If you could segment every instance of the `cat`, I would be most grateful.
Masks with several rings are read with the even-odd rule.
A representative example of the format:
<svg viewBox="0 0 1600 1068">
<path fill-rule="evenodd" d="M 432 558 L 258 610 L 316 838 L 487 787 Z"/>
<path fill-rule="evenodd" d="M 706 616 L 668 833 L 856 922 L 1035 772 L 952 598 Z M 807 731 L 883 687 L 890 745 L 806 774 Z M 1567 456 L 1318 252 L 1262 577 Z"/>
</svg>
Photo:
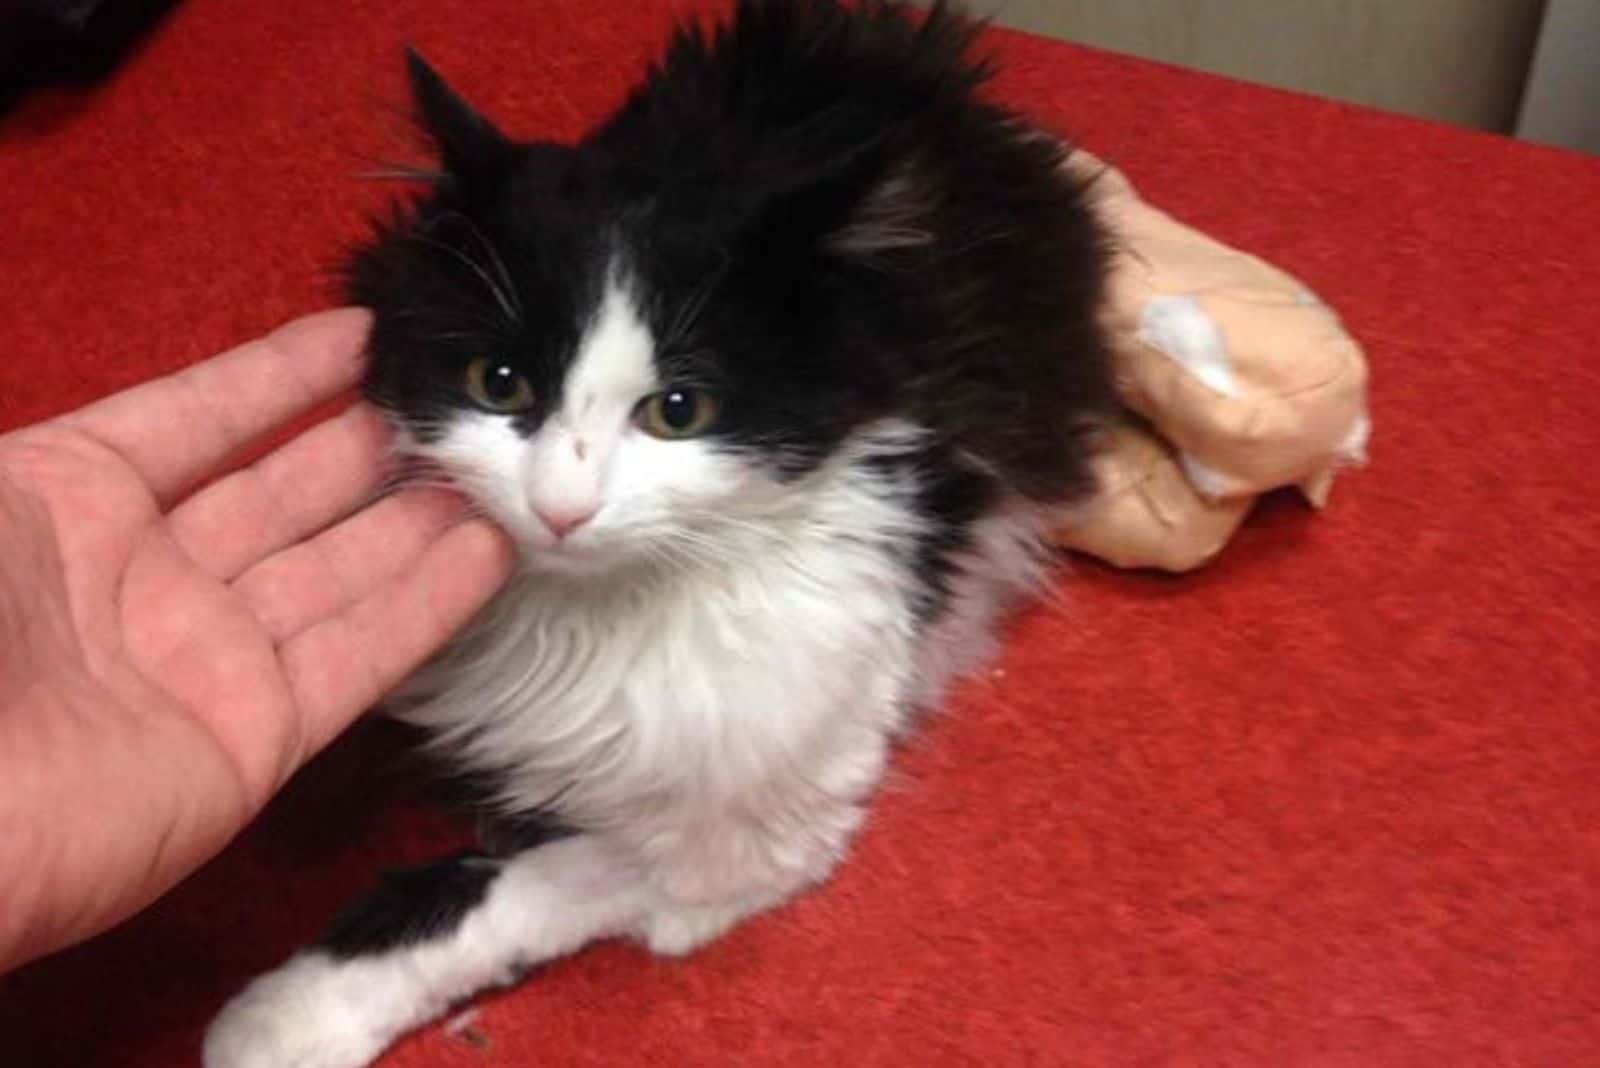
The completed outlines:
<svg viewBox="0 0 1600 1068">
<path fill-rule="evenodd" d="M 895 0 L 738 0 L 730 20 L 678 29 L 660 61 L 613 115 L 575 145 L 513 141 L 461 99 L 417 54 L 409 58 L 415 104 L 440 161 L 430 188 L 384 223 L 348 266 L 351 299 L 374 311 L 367 396 L 393 418 L 403 451 L 452 483 L 517 541 L 519 572 L 464 636 L 398 693 L 391 708 L 473 783 L 496 827 L 491 846 L 393 876 L 313 945 L 247 986 L 210 1026 L 203 1051 L 209 1068 L 344 1068 L 369 1062 L 397 1037 L 473 994 L 602 937 L 630 937 L 663 954 L 683 954 L 825 878 L 844 855 L 894 742 L 956 677 L 984 663 L 1005 609 L 1046 582 L 1048 524 L 1094 488 L 1090 459 L 1115 406 L 1099 312 L 1107 247 L 1060 141 L 980 96 L 990 66 L 972 55 L 977 26 L 941 1 L 920 15 Z"/>
</svg>

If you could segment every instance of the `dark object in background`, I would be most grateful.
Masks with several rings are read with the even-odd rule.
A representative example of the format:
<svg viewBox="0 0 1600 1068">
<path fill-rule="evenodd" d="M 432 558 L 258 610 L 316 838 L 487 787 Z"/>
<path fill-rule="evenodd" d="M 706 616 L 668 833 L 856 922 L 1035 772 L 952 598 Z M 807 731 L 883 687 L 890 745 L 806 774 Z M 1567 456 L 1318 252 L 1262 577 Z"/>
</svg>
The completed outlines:
<svg viewBox="0 0 1600 1068">
<path fill-rule="evenodd" d="M 115 69 L 137 43 L 179 0 L 0 0 L 0 114 L 34 87 L 56 84 L 89 84 L 99 80 Z"/>
</svg>

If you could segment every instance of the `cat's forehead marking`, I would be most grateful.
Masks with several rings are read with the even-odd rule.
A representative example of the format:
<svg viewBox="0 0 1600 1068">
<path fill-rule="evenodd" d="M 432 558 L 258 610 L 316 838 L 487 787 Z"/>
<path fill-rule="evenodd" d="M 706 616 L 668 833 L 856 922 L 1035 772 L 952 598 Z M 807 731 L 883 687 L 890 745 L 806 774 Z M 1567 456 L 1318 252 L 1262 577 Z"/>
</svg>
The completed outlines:
<svg viewBox="0 0 1600 1068">
<path fill-rule="evenodd" d="M 639 311 L 637 302 L 630 285 L 624 278 L 614 275 L 607 282 L 597 310 L 579 343 L 576 357 L 567 376 L 564 401 L 569 418 L 580 420 L 600 409 L 620 403 L 631 406 L 637 399 L 656 388 L 657 382 L 654 360 L 655 340 Z"/>
</svg>

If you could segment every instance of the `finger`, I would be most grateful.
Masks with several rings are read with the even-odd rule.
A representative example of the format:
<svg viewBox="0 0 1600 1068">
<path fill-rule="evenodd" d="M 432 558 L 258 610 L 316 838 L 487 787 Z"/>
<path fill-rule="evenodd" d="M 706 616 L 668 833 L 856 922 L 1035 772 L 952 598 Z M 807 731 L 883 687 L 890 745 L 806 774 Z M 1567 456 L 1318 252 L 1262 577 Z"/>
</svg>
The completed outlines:
<svg viewBox="0 0 1600 1068">
<path fill-rule="evenodd" d="M 273 333 L 171 375 L 127 390 L 64 417 L 69 423 L 104 443 L 133 465 L 163 506 L 208 475 L 235 452 L 270 430 L 359 382 L 370 315 L 362 309 L 347 308 L 316 314 L 291 322 Z"/>
<path fill-rule="evenodd" d="M 416 561 L 444 532 L 461 520 L 462 505 L 458 496 L 438 489 L 409 489 L 385 498 L 307 541 L 296 544 L 250 567 L 234 584 L 234 590 L 242 596 L 276 642 L 281 642 L 317 623 L 338 615 Z"/>
<path fill-rule="evenodd" d="M 371 706 L 438 649 L 483 606 L 511 573 L 515 554 L 504 534 L 483 520 L 470 520 L 453 527 L 408 568 L 339 615 L 311 627 L 280 646 L 280 658 L 305 719 L 306 758 L 326 744 L 364 710 Z"/>
<path fill-rule="evenodd" d="M 167 519 L 170 532 L 192 561 L 213 576 L 228 582 L 268 556 L 318 532 L 361 506 L 379 489 L 387 469 L 392 435 L 381 415 L 367 404 L 356 404 L 334 418 L 324 421 L 252 464 L 212 484 L 173 509 Z"/>
</svg>

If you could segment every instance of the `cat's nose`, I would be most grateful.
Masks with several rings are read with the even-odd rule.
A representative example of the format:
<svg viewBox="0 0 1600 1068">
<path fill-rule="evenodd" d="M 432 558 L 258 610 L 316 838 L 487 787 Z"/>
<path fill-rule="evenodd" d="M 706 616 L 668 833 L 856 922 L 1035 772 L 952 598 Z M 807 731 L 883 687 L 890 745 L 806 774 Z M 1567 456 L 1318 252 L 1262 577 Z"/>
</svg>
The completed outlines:
<svg viewBox="0 0 1600 1068">
<path fill-rule="evenodd" d="M 543 524 L 551 531 L 558 540 L 563 538 L 590 520 L 594 514 L 594 509 L 568 509 L 558 510 L 536 509 L 535 513 Z"/>
</svg>

